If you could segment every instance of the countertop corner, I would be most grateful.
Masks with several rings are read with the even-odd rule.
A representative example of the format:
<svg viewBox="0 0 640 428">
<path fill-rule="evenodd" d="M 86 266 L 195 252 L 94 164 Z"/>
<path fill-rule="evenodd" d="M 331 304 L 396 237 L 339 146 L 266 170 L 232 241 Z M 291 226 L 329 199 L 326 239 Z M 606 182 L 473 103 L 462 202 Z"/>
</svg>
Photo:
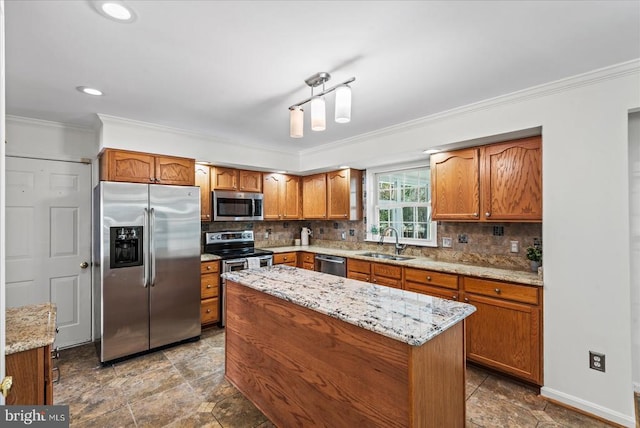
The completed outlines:
<svg viewBox="0 0 640 428">
<path fill-rule="evenodd" d="M 6 332 L 5 355 L 10 355 L 16 353 L 50 345 L 54 342 L 56 334 L 56 323 L 57 309 L 55 303 L 42 303 L 13 308 L 6 308 Z"/>
</svg>

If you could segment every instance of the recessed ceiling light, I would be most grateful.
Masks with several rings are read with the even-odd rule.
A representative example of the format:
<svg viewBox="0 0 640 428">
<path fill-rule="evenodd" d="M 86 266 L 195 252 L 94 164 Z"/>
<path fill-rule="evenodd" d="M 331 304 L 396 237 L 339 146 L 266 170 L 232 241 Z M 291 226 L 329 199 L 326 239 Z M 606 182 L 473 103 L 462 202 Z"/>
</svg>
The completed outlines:
<svg viewBox="0 0 640 428">
<path fill-rule="evenodd" d="M 278 170 L 280 171 L 276 171 L 276 173 L 283 174 L 287 173 L 287 171 L 285 170 Z"/>
<path fill-rule="evenodd" d="M 432 154 L 440 152 L 442 150 L 436 149 L 428 149 L 423 151 L 424 154 Z"/>
<path fill-rule="evenodd" d="M 337 168 L 341 169 L 344 169 L 351 168 L 347 165 L 342 165 Z"/>
<path fill-rule="evenodd" d="M 75 88 L 81 92 L 85 94 L 96 96 L 100 96 L 103 95 L 103 92 L 97 89 L 89 87 L 83 86 L 79 86 Z"/>
<path fill-rule="evenodd" d="M 129 23 L 135 20 L 136 16 L 132 9 L 124 5 L 121 1 L 115 0 L 109 0 L 105 1 L 98 1 L 95 5 L 97 10 L 104 16 L 111 19 L 121 22 Z"/>
</svg>

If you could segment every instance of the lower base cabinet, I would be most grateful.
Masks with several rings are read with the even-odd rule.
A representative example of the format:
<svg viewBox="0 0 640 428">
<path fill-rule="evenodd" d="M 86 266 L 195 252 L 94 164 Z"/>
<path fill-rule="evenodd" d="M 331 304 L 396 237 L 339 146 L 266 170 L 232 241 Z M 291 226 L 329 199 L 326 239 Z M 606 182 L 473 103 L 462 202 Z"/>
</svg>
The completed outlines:
<svg viewBox="0 0 640 428">
<path fill-rule="evenodd" d="M 542 327 L 541 288 L 537 287 L 466 277 L 461 277 L 464 301 L 476 307 L 477 311 L 466 319 L 466 355 L 468 360 L 513 376 L 539 386 L 543 385 L 542 354 Z"/>
<path fill-rule="evenodd" d="M 315 271 L 315 254 L 310 252 L 298 252 L 297 257 L 298 267 L 305 269 Z"/>
<path fill-rule="evenodd" d="M 13 376 L 13 384 L 9 393 L 6 398 L 6 405 L 53 405 L 53 399 L 52 358 L 51 345 L 37 348 L 12 354 L 6 356 L 6 374 Z"/>
<path fill-rule="evenodd" d="M 273 264 L 275 265 L 280 264 L 284 264 L 289 266 L 296 267 L 297 265 L 297 252 L 288 252 L 286 253 L 278 253 L 273 255 Z"/>
<path fill-rule="evenodd" d="M 219 290 L 220 276 L 220 261 L 214 261 L 201 262 L 201 325 L 203 326 L 219 322 L 220 320 L 220 294 Z"/>
</svg>

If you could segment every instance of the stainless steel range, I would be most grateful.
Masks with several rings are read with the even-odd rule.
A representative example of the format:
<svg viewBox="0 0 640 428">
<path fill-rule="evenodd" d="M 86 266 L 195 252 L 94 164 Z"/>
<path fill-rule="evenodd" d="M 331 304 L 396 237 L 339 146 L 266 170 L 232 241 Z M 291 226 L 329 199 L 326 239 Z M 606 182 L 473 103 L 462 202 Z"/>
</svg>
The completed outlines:
<svg viewBox="0 0 640 428">
<path fill-rule="evenodd" d="M 258 267 L 271 266 L 273 263 L 273 252 L 268 250 L 255 249 L 254 233 L 250 230 L 246 231 L 209 232 L 205 234 L 205 243 L 204 252 L 221 257 L 221 269 L 222 273 L 247 269 L 251 267 Z M 221 282 L 221 325 L 224 326 L 226 318 L 225 312 L 226 308 L 225 300 L 226 288 L 226 280 L 223 278 Z"/>
</svg>

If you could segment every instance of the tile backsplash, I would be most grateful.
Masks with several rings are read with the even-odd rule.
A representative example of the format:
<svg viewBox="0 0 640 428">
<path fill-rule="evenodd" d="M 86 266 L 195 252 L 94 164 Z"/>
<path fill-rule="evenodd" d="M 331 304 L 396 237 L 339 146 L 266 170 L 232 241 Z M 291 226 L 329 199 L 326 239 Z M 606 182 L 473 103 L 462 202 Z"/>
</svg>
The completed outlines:
<svg viewBox="0 0 640 428">
<path fill-rule="evenodd" d="M 438 222 L 438 248 L 410 246 L 402 254 L 430 257 L 438 261 L 464 263 L 520 270 L 529 270 L 529 262 L 525 256 L 527 247 L 533 245 L 535 240 L 540 240 L 542 235 L 542 223 L 482 223 Z M 296 221 L 230 222 L 222 222 L 202 223 L 202 231 L 245 230 L 254 230 L 257 247 L 289 246 L 294 244 L 294 239 L 299 238 L 302 226 L 312 229 L 311 244 L 337 248 L 393 252 L 393 246 L 388 244 L 381 247 L 374 242 L 366 242 L 364 221 L 327 221 L 294 220 Z M 451 238 L 452 248 L 442 248 L 442 238 Z M 518 241 L 519 252 L 515 253 L 511 252 L 511 241 Z"/>
</svg>

